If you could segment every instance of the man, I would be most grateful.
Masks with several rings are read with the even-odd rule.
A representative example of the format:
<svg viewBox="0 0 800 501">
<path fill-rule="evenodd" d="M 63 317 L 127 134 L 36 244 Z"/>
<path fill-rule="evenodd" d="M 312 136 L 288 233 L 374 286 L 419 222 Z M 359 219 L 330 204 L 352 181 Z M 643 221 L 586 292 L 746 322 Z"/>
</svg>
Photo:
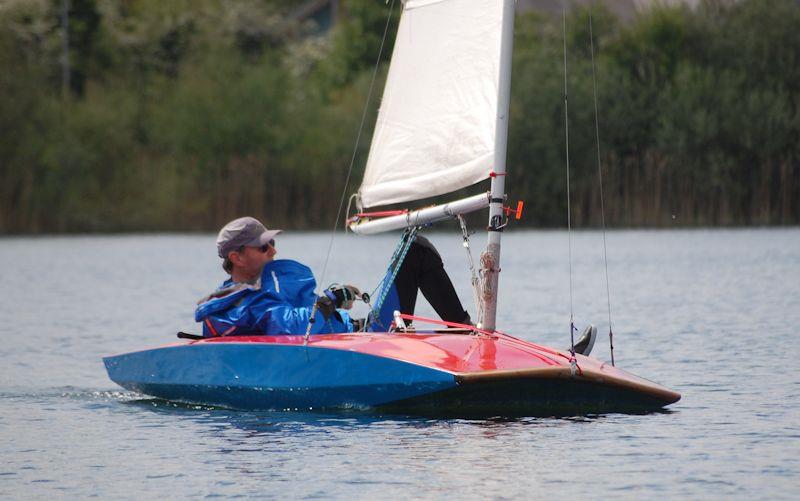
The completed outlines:
<svg viewBox="0 0 800 501">
<path fill-rule="evenodd" d="M 222 228 L 217 239 L 218 254 L 223 260 L 223 267 L 230 276 L 217 290 L 200 301 L 195 313 L 196 321 L 203 322 L 203 336 L 305 334 L 312 312 L 311 334 L 346 332 L 362 329 L 363 321 L 351 319 L 347 311 L 361 294 L 356 287 L 348 285 L 330 288 L 317 298 L 315 292 L 316 282 L 310 269 L 301 263 L 291 260 L 274 258 L 277 252 L 275 238 L 283 230 L 270 230 L 253 217 L 243 217 L 230 222 Z M 413 314 L 417 290 L 421 290 L 438 314 L 445 320 L 468 324 L 471 318 L 463 308 L 445 271 L 439 254 L 428 240 L 418 236 L 409 249 L 379 316 L 384 329 L 393 309 Z M 380 320 L 372 329 L 381 328 Z"/>
</svg>

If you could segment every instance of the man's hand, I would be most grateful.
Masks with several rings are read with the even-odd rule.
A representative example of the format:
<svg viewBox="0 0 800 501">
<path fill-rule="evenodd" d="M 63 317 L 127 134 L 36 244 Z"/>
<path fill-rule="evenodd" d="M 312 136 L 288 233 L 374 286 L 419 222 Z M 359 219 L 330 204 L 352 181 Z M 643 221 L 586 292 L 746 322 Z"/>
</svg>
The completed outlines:
<svg viewBox="0 0 800 501">
<path fill-rule="evenodd" d="M 325 291 L 325 295 L 333 304 L 336 308 L 351 309 L 355 300 L 362 297 L 361 291 L 356 287 L 352 285 L 334 285 Z"/>
<path fill-rule="evenodd" d="M 331 315 L 336 314 L 336 307 L 331 299 L 327 295 L 323 295 L 318 297 L 316 304 L 317 310 L 321 312 L 326 321 L 330 319 Z"/>
</svg>

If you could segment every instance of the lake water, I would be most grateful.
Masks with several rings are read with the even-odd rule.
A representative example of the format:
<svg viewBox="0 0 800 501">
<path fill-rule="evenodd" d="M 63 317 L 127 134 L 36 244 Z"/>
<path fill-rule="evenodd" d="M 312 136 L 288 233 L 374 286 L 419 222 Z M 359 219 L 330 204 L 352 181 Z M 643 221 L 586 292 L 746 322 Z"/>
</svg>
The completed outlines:
<svg viewBox="0 0 800 501">
<path fill-rule="evenodd" d="M 376 415 L 250 412 L 180 406 L 126 392 L 107 379 L 101 356 L 171 342 L 177 330 L 199 331 L 193 320 L 194 303 L 224 278 L 211 235 L 2 238 L 0 246 L 0 497 L 186 498 L 214 496 L 360 498 L 561 498 L 644 497 L 797 499 L 800 484 L 800 229 L 756 229 L 752 230 L 624 231 L 608 233 L 610 290 L 617 365 L 681 392 L 684 397 L 665 414 L 474 420 L 406 418 Z M 559 347 L 568 346 L 570 305 L 567 232 L 513 230 L 504 237 L 498 328 L 522 338 Z M 601 333 L 593 355 L 608 360 L 607 313 L 601 232 L 577 232 L 572 235 L 573 310 L 577 326 L 596 322 Z M 373 289 L 396 243 L 396 235 L 362 238 L 338 236 L 324 282 L 345 281 Z M 328 233 L 288 233 L 278 239 L 279 256 L 297 259 L 321 273 Z M 466 256 L 456 232 L 427 235 L 439 247 L 464 303 L 472 305 Z M 485 242 L 482 234 L 472 238 L 476 248 Z M 420 305 L 418 313 L 432 315 L 429 305 Z"/>
</svg>

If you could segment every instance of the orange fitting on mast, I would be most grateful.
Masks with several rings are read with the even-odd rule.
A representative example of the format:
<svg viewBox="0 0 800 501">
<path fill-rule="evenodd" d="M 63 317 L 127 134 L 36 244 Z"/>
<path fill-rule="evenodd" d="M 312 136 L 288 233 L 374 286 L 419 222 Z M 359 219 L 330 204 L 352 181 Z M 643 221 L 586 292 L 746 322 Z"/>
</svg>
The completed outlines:
<svg viewBox="0 0 800 501">
<path fill-rule="evenodd" d="M 502 207 L 507 217 L 513 214 L 515 220 L 520 220 L 522 215 L 523 210 L 524 202 L 520 200 L 517 205 L 516 209 L 512 209 L 511 207 Z"/>
</svg>

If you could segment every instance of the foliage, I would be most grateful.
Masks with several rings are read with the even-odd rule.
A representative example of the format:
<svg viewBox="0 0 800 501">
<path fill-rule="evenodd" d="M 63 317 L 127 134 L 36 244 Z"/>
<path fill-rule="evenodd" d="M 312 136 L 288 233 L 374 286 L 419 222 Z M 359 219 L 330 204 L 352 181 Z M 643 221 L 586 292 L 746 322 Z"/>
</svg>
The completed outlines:
<svg viewBox="0 0 800 501">
<path fill-rule="evenodd" d="M 299 228 L 330 227 L 334 221 L 388 13 L 383 0 L 344 1 L 344 16 L 332 31 L 323 34 L 298 18 L 296 1 L 175 0 L 69 0 L 69 84 L 65 87 L 62 51 L 65 38 L 61 0 L 5 0 L 0 9 L 0 233 L 151 230 L 210 230 L 243 213 L 261 217 L 273 225 Z M 601 223 L 591 50 L 594 43 L 601 162 L 607 223 L 615 225 L 799 224 L 800 208 L 800 8 L 794 0 L 707 0 L 695 8 L 658 6 L 624 23 L 601 7 L 575 9 L 567 15 L 570 177 L 573 221 L 577 227 Z M 510 197 L 526 199 L 528 225 L 562 226 L 566 222 L 563 19 L 527 12 L 517 16 L 509 145 Z M 353 192 L 363 166 L 400 7 L 397 1 L 364 133 L 356 151 L 356 167 L 347 192 Z"/>
</svg>

